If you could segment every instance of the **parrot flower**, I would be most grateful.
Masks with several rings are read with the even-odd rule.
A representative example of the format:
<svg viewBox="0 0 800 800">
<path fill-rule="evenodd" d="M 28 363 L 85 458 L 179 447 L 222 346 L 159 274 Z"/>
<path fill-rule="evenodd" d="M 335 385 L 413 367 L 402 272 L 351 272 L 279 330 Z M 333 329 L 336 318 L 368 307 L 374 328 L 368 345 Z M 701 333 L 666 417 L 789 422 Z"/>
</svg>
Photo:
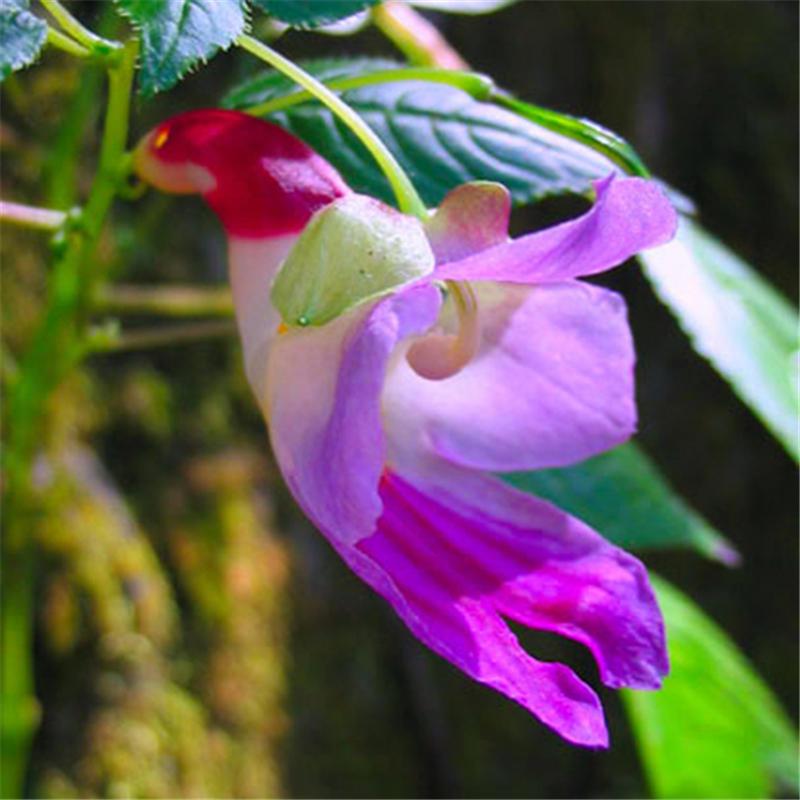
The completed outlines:
<svg viewBox="0 0 800 800">
<path fill-rule="evenodd" d="M 417 638 L 474 679 L 512 698 L 573 744 L 606 747 L 608 739 L 599 697 L 567 665 L 537 661 L 522 648 L 506 621 L 561 634 L 590 648 L 606 686 L 655 689 L 668 669 L 662 619 L 642 564 L 562 509 L 508 486 L 493 474 L 569 465 L 624 442 L 635 431 L 634 352 L 623 299 L 610 291 L 577 279 L 616 266 L 640 250 L 667 242 L 674 233 L 677 217 L 660 189 L 650 181 L 612 176 L 596 184 L 596 202 L 582 217 L 511 241 L 508 237 L 509 194 L 499 183 L 469 183 L 450 192 L 426 224 L 353 192 L 323 158 L 279 127 L 235 112 L 212 110 L 185 113 L 160 124 L 140 142 L 134 159 L 139 175 L 164 191 L 201 194 L 218 215 L 228 234 L 230 275 L 248 378 L 267 420 L 275 456 L 292 495 L 352 570 L 387 601 Z"/>
</svg>

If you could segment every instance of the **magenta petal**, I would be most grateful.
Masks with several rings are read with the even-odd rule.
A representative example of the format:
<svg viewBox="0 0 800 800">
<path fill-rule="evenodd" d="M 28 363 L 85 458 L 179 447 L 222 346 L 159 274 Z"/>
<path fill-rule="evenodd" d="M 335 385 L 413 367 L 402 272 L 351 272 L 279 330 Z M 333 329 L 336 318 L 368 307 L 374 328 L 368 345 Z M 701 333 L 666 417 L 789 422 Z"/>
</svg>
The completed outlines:
<svg viewBox="0 0 800 800">
<path fill-rule="evenodd" d="M 604 271 L 621 263 L 641 250 L 667 243 L 675 233 L 677 216 L 665 194 L 655 182 L 636 178 L 611 177 L 596 183 L 597 199 L 591 210 L 577 219 L 496 246 L 458 261 L 443 264 L 437 268 L 436 277 L 457 280 L 491 280 L 522 283 L 553 282 Z"/>
<path fill-rule="evenodd" d="M 382 425 L 380 399 L 389 357 L 400 339 L 425 330 L 435 321 L 440 305 L 440 294 L 434 286 L 422 285 L 392 296 L 369 307 L 361 307 L 323 327 L 294 330 L 273 340 L 268 364 L 266 393 L 262 400 L 269 425 L 273 449 L 287 484 L 303 509 L 315 523 L 341 541 L 351 543 L 372 533 L 381 509 L 377 488 L 385 460 L 385 442 Z"/>
<path fill-rule="evenodd" d="M 566 666 L 539 662 L 524 652 L 502 617 L 510 618 L 535 628 L 555 631 L 586 644 L 596 657 L 603 682 L 611 686 L 656 687 L 667 670 L 663 625 L 643 568 L 637 560 L 612 546 L 587 526 L 550 505 L 485 476 L 444 466 L 440 485 L 415 484 L 393 473 L 385 474 L 380 486 L 384 508 L 376 533 L 353 548 L 336 546 L 349 565 L 389 602 L 419 639 L 472 677 L 514 699 L 572 743 L 602 748 L 608 742 L 601 707 L 595 693 Z"/>
<path fill-rule="evenodd" d="M 385 419 L 390 439 L 390 455 L 402 466 L 403 455 L 393 455 L 395 441 L 412 459 L 414 455 L 407 446 L 412 430 L 418 430 L 416 441 L 429 443 L 437 453 L 458 464 L 498 472 L 544 468 L 572 464 L 617 445 L 629 438 L 636 426 L 633 371 L 634 352 L 623 299 L 611 291 L 578 281 L 532 287 L 476 283 L 482 343 L 475 358 L 460 372 L 444 380 L 433 381 L 422 378 L 405 363 L 399 363 L 388 377 L 385 392 Z"/>
</svg>

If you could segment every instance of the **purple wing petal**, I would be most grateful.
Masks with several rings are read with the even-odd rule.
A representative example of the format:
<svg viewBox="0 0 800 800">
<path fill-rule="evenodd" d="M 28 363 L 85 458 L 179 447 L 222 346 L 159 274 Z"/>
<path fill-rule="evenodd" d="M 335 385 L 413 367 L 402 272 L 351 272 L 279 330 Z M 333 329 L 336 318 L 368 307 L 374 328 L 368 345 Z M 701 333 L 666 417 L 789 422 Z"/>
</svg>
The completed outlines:
<svg viewBox="0 0 800 800">
<path fill-rule="evenodd" d="M 380 486 L 384 508 L 376 533 L 353 548 L 336 545 L 345 560 L 373 588 L 384 596 L 419 639 L 472 677 L 514 699 L 569 741 L 586 746 L 602 747 L 608 743 L 601 708 L 595 693 L 564 665 L 539 662 L 524 652 L 503 618 L 511 618 L 531 627 L 554 631 L 586 644 L 594 654 L 606 685 L 656 688 L 667 669 L 663 623 L 640 562 L 614 547 L 582 523 L 550 505 L 485 476 L 445 467 L 438 485 L 415 484 L 392 473 L 385 474 Z"/>
<path fill-rule="evenodd" d="M 269 425 L 273 449 L 289 488 L 309 517 L 319 526 L 343 542 L 352 543 L 371 533 L 382 508 L 377 489 L 385 458 L 385 442 L 382 428 L 380 398 L 388 360 L 397 343 L 408 335 L 426 330 L 435 320 L 441 299 L 436 287 L 422 285 L 345 315 L 323 327 L 293 330 L 277 338 L 271 346 L 267 370 L 266 388 L 261 400 Z"/>
<path fill-rule="evenodd" d="M 597 199 L 591 210 L 577 219 L 493 247 L 463 259 L 444 264 L 437 268 L 436 277 L 457 280 L 491 280 L 524 283 L 553 282 L 604 271 L 621 263 L 641 250 L 663 244 L 673 237 L 677 223 L 676 214 L 665 194 L 654 182 L 636 178 L 611 177 L 596 183 Z"/>
<path fill-rule="evenodd" d="M 390 457 L 402 465 L 403 459 L 416 457 L 410 444 L 433 449 L 454 463 L 499 472 L 561 466 L 576 462 L 621 443 L 634 432 L 636 423 L 633 374 L 634 352 L 624 302 L 617 294 L 580 281 L 532 287 L 476 283 L 482 341 L 476 357 L 460 372 L 443 380 L 425 380 L 404 362 L 398 362 L 387 380 L 384 403 L 386 423 L 390 441 Z"/>
</svg>

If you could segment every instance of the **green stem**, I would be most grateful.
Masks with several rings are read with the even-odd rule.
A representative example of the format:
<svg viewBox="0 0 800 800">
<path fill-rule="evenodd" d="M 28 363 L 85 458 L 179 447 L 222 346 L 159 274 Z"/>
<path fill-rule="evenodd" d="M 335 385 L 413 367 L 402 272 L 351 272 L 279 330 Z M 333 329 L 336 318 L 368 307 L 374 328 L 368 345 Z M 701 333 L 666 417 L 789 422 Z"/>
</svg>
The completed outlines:
<svg viewBox="0 0 800 800">
<path fill-rule="evenodd" d="M 44 317 L 22 362 L 8 399 L 8 441 L 4 456 L 4 511 L 6 524 L 2 544 L 4 579 L 2 598 L 2 673 L 0 677 L 0 710 L 3 734 L 2 747 L 2 792 L 4 797 L 21 797 L 28 754 L 37 719 L 32 674 L 32 636 L 35 571 L 34 554 L 30 534 L 33 508 L 30 481 L 31 467 L 41 432 L 46 402 L 83 350 L 81 315 L 95 272 L 91 265 L 93 251 L 120 178 L 116 166 L 122 159 L 127 135 L 128 109 L 132 84 L 135 47 L 127 45 L 120 61 L 109 67 L 109 99 L 99 169 L 78 226 L 65 226 L 51 277 L 48 303 Z"/>
<path fill-rule="evenodd" d="M 53 139 L 47 143 L 46 158 L 43 168 L 43 178 L 46 188 L 44 194 L 47 204 L 54 208 L 64 209 L 73 206 L 77 200 L 78 173 L 82 145 L 87 141 L 86 130 L 95 129 L 99 112 L 98 101 L 103 85 L 104 71 L 91 63 L 80 75 L 78 87 L 69 102 L 66 111 L 62 116 Z"/>
<path fill-rule="evenodd" d="M 89 345 L 89 352 L 99 354 L 103 353 L 131 351 L 178 345 L 215 338 L 235 337 L 237 330 L 236 323 L 231 320 L 203 320 L 188 323 L 159 326 L 123 333 L 109 333 L 101 329 Z"/>
<path fill-rule="evenodd" d="M 103 38 L 86 28 L 57 0 L 40 0 L 45 9 L 51 14 L 67 34 L 93 54 L 102 57 L 112 56 L 121 50 L 122 46 L 120 43 Z"/>
<path fill-rule="evenodd" d="M 116 284 L 105 289 L 97 296 L 96 307 L 100 311 L 116 314 L 160 315 L 173 317 L 212 316 L 231 317 L 235 311 L 230 290 L 226 287 L 164 286 L 140 286 Z"/>
<path fill-rule="evenodd" d="M 65 223 L 67 216 L 64 212 L 25 205 L 8 201 L 0 201 L 0 220 L 19 226 L 40 230 L 51 231 L 59 229 Z"/>
<path fill-rule="evenodd" d="M 43 168 L 46 204 L 52 208 L 65 209 L 74 206 L 78 199 L 78 177 L 82 148 L 91 138 L 86 132 L 97 128 L 97 120 L 103 111 L 100 97 L 104 86 L 106 71 L 102 62 L 95 59 L 80 74 L 78 86 L 60 120 L 53 139 L 46 145 L 46 159 Z M 113 3 L 105 3 L 97 21 L 99 34 L 105 36 L 117 31 L 119 19 Z"/>
<path fill-rule="evenodd" d="M 47 37 L 48 44 L 53 46 L 74 56 L 82 58 L 87 58 L 91 56 L 91 51 L 59 31 L 53 28 L 48 26 Z"/>
<path fill-rule="evenodd" d="M 424 220 L 428 217 L 427 209 L 407 175 L 391 153 L 363 119 L 336 95 L 326 87 L 295 64 L 264 44 L 247 35 L 242 35 L 237 40 L 238 45 L 265 62 L 303 87 L 327 107 L 352 130 L 368 150 L 388 179 L 397 199 L 400 210 Z"/>
<path fill-rule="evenodd" d="M 457 51 L 451 46 L 434 25 L 406 3 L 395 0 L 386 0 L 373 8 L 371 17 L 374 25 L 395 45 L 411 64 L 423 66 L 437 66 L 449 69 L 461 70 L 469 68 L 467 64 Z"/>
<path fill-rule="evenodd" d="M 332 91 L 345 91 L 377 84 L 416 80 L 435 83 L 442 83 L 464 91 L 476 100 L 488 100 L 496 89 L 490 78 L 479 73 L 466 72 L 426 67 L 401 67 L 394 69 L 380 70 L 368 74 L 331 80 L 323 84 Z M 282 110 L 306 102 L 315 97 L 310 91 L 299 91 L 244 109 L 247 113 L 262 116 Z"/>
<path fill-rule="evenodd" d="M 22 798 L 29 743 L 39 720 L 39 709 L 34 693 L 32 668 L 33 586 L 34 577 L 32 548 L 26 546 L 10 561 L 7 556 L 3 558 L 2 617 L 0 666 L 2 679 L 2 707 L 0 717 L 2 723 L 0 791 L 3 798 Z"/>
<path fill-rule="evenodd" d="M 129 125 L 130 97 L 135 68 L 136 45 L 127 44 L 122 59 L 116 67 L 109 70 L 109 94 L 97 175 L 82 220 L 87 231 L 78 255 L 79 277 L 81 284 L 78 308 L 80 320 L 85 321 L 87 305 L 93 300 L 95 288 L 101 273 L 98 264 L 92 254 L 110 205 L 130 169 L 130 160 L 125 151 Z"/>
</svg>

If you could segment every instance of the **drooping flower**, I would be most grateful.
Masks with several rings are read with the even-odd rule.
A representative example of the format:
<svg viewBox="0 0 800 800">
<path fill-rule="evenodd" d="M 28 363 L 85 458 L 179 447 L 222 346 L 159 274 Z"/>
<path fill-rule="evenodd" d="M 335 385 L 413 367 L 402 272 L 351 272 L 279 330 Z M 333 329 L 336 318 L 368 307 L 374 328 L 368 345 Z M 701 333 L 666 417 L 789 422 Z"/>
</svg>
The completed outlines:
<svg viewBox="0 0 800 800">
<path fill-rule="evenodd" d="M 665 243 L 675 231 L 675 214 L 661 191 L 651 182 L 612 176 L 596 185 L 596 203 L 583 217 L 513 240 L 508 239 L 509 194 L 497 184 L 470 184 L 451 191 L 426 226 L 370 199 L 353 195 L 335 171 L 309 148 L 275 126 L 232 112 L 199 110 L 168 120 L 146 136 L 136 151 L 139 174 L 166 191 L 199 192 L 218 213 L 228 234 L 230 273 L 248 377 L 268 422 L 274 453 L 290 489 L 306 513 L 355 573 L 386 599 L 420 640 L 473 678 L 511 697 L 572 743 L 598 747 L 608 744 L 602 709 L 596 694 L 565 665 L 538 661 L 523 650 L 505 620 L 576 639 L 592 651 L 606 686 L 656 689 L 668 669 L 662 621 L 642 564 L 581 522 L 548 503 L 510 487 L 491 473 L 564 466 L 611 448 L 632 436 L 636 423 L 633 375 L 634 353 L 623 300 L 617 294 L 576 279 L 610 269 L 641 249 Z"/>
</svg>

